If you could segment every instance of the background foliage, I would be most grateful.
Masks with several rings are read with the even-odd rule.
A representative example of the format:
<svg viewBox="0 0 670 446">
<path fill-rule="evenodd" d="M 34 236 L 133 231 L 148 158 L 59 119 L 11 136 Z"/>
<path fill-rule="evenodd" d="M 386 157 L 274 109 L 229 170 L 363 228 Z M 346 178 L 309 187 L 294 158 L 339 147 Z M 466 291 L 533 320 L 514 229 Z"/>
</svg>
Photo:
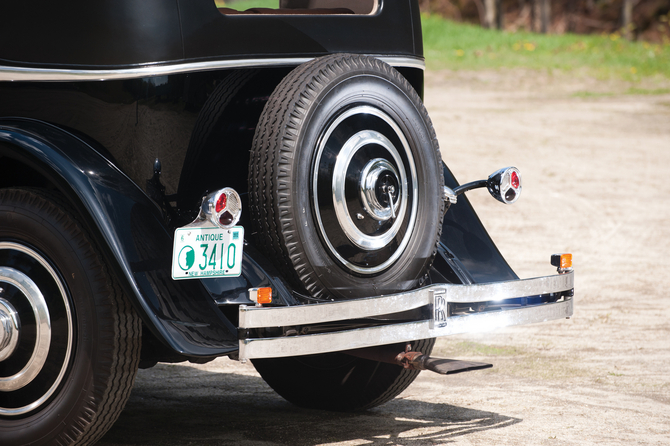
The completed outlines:
<svg viewBox="0 0 670 446">
<path fill-rule="evenodd" d="M 622 28 L 623 0 L 550 0 L 550 17 L 549 32 L 554 33 L 570 32 L 582 34 L 595 33 L 612 33 Z M 670 17 L 670 0 L 630 0 L 632 4 L 632 34 L 634 38 L 660 43 L 670 43 L 670 27 L 668 21 Z M 480 24 L 484 22 L 487 0 L 419 0 L 423 11 L 438 14 L 453 20 Z M 499 0 L 495 2 L 503 13 L 504 28 L 508 30 L 537 30 L 539 17 L 537 10 L 540 0 Z"/>
</svg>

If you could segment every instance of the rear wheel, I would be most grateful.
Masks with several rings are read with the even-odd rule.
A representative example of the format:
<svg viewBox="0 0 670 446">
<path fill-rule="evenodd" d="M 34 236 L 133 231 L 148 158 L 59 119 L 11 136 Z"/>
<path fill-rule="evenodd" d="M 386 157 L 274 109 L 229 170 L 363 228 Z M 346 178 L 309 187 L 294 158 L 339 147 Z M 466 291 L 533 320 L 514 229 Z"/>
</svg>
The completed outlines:
<svg viewBox="0 0 670 446">
<path fill-rule="evenodd" d="M 411 384 L 420 372 L 416 370 L 407 370 L 397 365 L 363 359 L 342 353 L 329 353 L 301 357 L 279 358 L 253 360 L 253 364 L 262 377 L 277 393 L 290 402 L 299 406 L 318 409 L 342 411 L 361 410 L 374 407 L 389 401 L 397 396 Z M 428 339 L 414 342 L 412 349 L 429 355 L 436 340 Z M 398 346 L 399 354 L 404 348 L 404 343 Z"/>
<path fill-rule="evenodd" d="M 0 429 L 5 444 L 89 444 L 98 440 L 116 420 L 130 394 L 139 361 L 141 323 L 123 292 L 111 277 L 89 238 L 57 195 L 38 190 L 0 189 L 0 360 Z"/>
</svg>

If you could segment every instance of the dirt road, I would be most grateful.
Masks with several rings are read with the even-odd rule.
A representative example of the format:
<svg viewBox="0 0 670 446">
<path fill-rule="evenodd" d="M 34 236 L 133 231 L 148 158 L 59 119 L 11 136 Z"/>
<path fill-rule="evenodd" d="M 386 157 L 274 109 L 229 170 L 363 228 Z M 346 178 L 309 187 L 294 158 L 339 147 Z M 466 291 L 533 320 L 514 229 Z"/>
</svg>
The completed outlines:
<svg viewBox="0 0 670 446">
<path fill-rule="evenodd" d="M 100 445 L 339 445 L 527 444 L 567 445 L 670 444 L 670 116 L 670 95 L 624 95 L 630 84 L 518 72 L 428 73 L 426 103 L 440 138 L 443 156 L 461 182 L 484 178 L 498 168 L 514 164 L 523 172 L 523 195 L 517 204 L 505 207 L 480 190 L 468 194 L 503 254 L 522 278 L 554 273 L 548 259 L 552 252 L 574 252 L 576 272 L 575 318 L 475 335 L 459 336 L 438 341 L 435 355 L 493 362 L 494 369 L 444 377 L 425 372 L 396 400 L 365 413 L 345 414 L 303 410 L 286 403 L 266 386 L 251 366 L 223 359 L 204 365 L 161 365 L 139 373 L 135 389 L 122 416 Z M 637 88 L 660 88 L 655 82 Z"/>
</svg>

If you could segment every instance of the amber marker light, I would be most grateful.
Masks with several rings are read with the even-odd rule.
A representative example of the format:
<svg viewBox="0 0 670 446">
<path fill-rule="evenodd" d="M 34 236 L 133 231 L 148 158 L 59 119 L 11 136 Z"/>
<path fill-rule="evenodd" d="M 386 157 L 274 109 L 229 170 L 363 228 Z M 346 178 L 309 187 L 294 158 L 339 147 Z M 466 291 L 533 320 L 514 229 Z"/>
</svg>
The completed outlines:
<svg viewBox="0 0 670 446">
<path fill-rule="evenodd" d="M 556 254 L 552 255 L 551 260 L 551 264 L 557 268 L 559 273 L 568 272 L 572 270 L 572 253 L 564 253 L 562 254 Z"/>
<path fill-rule="evenodd" d="M 257 305 L 270 304 L 272 301 L 272 288 L 268 287 L 261 287 L 259 288 L 253 288 L 249 289 L 249 297 L 251 301 L 256 302 Z"/>
</svg>

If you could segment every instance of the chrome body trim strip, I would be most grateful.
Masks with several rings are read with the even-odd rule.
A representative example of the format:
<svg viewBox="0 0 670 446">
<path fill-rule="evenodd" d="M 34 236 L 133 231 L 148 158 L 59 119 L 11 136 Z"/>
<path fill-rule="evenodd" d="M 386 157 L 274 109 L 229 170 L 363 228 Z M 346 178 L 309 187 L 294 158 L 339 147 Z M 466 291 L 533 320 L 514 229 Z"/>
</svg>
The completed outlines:
<svg viewBox="0 0 670 446">
<path fill-rule="evenodd" d="M 209 71 L 223 69 L 248 68 L 257 68 L 277 66 L 296 66 L 314 59 L 310 57 L 302 58 L 258 58 L 223 60 L 203 62 L 186 62 L 161 65 L 151 65 L 133 68 L 88 70 L 32 68 L 26 67 L 0 66 L 0 81 L 93 81 L 116 80 L 162 76 L 201 71 Z M 381 56 L 377 58 L 392 66 L 414 68 L 425 70 L 425 63 L 422 58 L 408 57 Z"/>
<path fill-rule="evenodd" d="M 446 324 L 438 327 L 432 327 L 429 320 L 366 328 L 330 333 L 299 336 L 240 340 L 239 358 L 243 361 L 250 359 L 295 356 L 339 351 L 383 345 L 471 332 L 482 332 L 508 326 L 528 324 L 569 317 L 573 314 L 573 299 L 568 298 L 564 301 L 514 309 L 494 311 L 447 318 Z"/>
<path fill-rule="evenodd" d="M 239 328 L 255 328 L 300 325 L 364 318 L 396 313 L 421 307 L 433 303 L 436 295 L 443 297 L 445 302 L 464 303 L 499 301 L 512 298 L 527 297 L 566 291 L 574 289 L 574 271 L 570 273 L 529 279 L 470 285 L 441 284 L 433 285 L 409 292 L 392 295 L 345 301 L 286 307 L 251 307 L 241 306 L 239 310 Z"/>
<path fill-rule="evenodd" d="M 393 56 L 379 57 L 372 55 L 370 56 L 376 57 L 382 61 L 394 67 L 413 68 L 419 69 L 425 71 L 425 61 L 423 58 L 413 57 L 399 57 Z"/>
</svg>

